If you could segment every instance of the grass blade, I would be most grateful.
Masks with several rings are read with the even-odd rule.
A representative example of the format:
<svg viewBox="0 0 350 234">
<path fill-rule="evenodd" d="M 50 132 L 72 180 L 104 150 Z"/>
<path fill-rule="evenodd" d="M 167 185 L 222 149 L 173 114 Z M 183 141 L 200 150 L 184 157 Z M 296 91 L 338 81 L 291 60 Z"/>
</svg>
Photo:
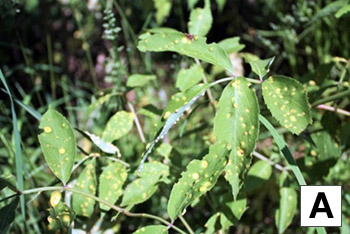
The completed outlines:
<svg viewBox="0 0 350 234">
<path fill-rule="evenodd" d="M 23 160 L 20 143 L 21 145 L 21 139 L 18 128 L 17 122 L 17 118 L 15 110 L 14 103 L 12 96 L 9 89 L 5 78 L 0 68 L 0 78 L 9 96 L 11 105 L 12 118 L 15 143 L 15 155 L 16 169 L 17 185 L 19 190 L 23 192 Z M 23 220 L 25 220 L 25 205 L 24 196 L 21 196 L 20 199 L 21 208 L 22 216 Z"/>
</svg>

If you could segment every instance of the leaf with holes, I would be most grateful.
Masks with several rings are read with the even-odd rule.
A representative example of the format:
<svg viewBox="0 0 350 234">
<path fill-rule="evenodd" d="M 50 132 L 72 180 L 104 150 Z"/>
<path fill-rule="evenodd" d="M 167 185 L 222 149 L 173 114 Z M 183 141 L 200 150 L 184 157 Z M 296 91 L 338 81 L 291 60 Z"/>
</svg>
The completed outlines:
<svg viewBox="0 0 350 234">
<path fill-rule="evenodd" d="M 226 158 L 227 148 L 227 144 L 222 143 L 218 143 L 210 147 L 209 152 L 202 160 L 192 160 L 188 165 L 185 171 L 181 173 L 181 177 L 177 183 L 173 186 L 168 203 L 168 211 L 169 217 L 173 220 L 177 217 L 182 214 L 183 210 L 188 206 L 194 201 L 211 189 L 215 184 L 219 176 L 224 169 L 227 162 Z"/>
<path fill-rule="evenodd" d="M 225 177 L 231 185 L 234 198 L 235 200 L 243 182 L 245 174 L 251 163 L 251 154 L 255 147 L 258 138 L 259 124 L 259 108 L 257 98 L 254 91 L 249 88 L 249 82 L 243 77 L 237 77 L 236 79 L 226 86 L 221 95 L 218 106 L 219 108 L 215 117 L 214 124 L 214 133 L 219 141 L 228 141 L 231 150 L 227 167 L 225 169 Z"/>
<path fill-rule="evenodd" d="M 189 33 L 195 35 L 202 36 L 206 36 L 210 29 L 212 25 L 213 19 L 211 11 L 211 7 L 210 0 L 205 0 L 205 3 L 204 8 L 196 8 L 192 10 L 191 9 L 190 20 L 188 23 Z"/>
<path fill-rule="evenodd" d="M 108 165 L 108 166 L 104 168 L 99 178 L 99 197 L 104 200 L 108 201 L 109 203 L 114 204 L 122 194 L 122 187 L 127 178 L 127 172 L 125 167 L 126 166 L 119 162 L 113 162 Z M 100 208 L 107 211 L 110 210 L 110 207 L 102 203 L 100 203 Z"/>
<path fill-rule="evenodd" d="M 110 118 L 103 133 L 102 138 L 104 141 L 111 142 L 120 138 L 125 135 L 132 129 L 134 117 L 133 114 L 125 111 L 119 111 Z"/>
<path fill-rule="evenodd" d="M 154 75 L 135 74 L 134 74 L 130 76 L 127 81 L 127 86 L 130 87 L 141 87 L 147 84 L 148 82 L 156 80 L 156 76 Z"/>
<path fill-rule="evenodd" d="M 273 76 L 264 81 L 262 87 L 263 94 L 264 100 L 268 108 L 272 114 L 279 122 L 283 126 L 293 133 L 298 134 L 306 128 L 308 124 L 312 122 L 309 104 L 307 98 L 306 92 L 304 90 L 302 85 L 297 81 L 291 78 L 283 76 Z"/>
<path fill-rule="evenodd" d="M 75 185 L 74 186 L 75 189 L 85 193 L 87 194 L 94 195 L 96 194 L 96 188 L 97 182 L 95 170 L 95 159 L 91 159 L 86 165 L 86 166 L 79 176 L 77 181 Z M 72 198 L 72 206 L 77 215 L 85 216 L 86 217 L 90 217 L 94 210 L 95 199 L 94 201 L 93 199 L 77 193 L 73 193 Z"/>
<path fill-rule="evenodd" d="M 166 226 L 160 225 L 148 225 L 150 226 L 143 227 L 134 232 L 133 234 L 167 234 L 168 232 L 168 228 Z"/>
<path fill-rule="evenodd" d="M 267 181 L 270 177 L 272 173 L 272 167 L 268 162 L 260 160 L 255 163 L 254 163 L 250 169 L 247 174 L 246 183 L 245 182 L 246 191 L 249 192 L 259 187 Z"/>
<path fill-rule="evenodd" d="M 180 32 L 164 32 L 160 33 L 150 31 L 140 36 L 140 40 L 138 45 L 138 49 L 143 52 L 149 51 L 158 52 L 170 51 L 179 53 L 180 54 L 199 59 L 212 64 L 220 66 L 224 68 L 233 74 L 233 68 L 232 64 L 225 51 L 219 45 L 215 43 L 207 44 L 205 37 L 198 36 L 194 36 L 194 38 L 190 39 L 184 34 Z"/>
<path fill-rule="evenodd" d="M 49 167 L 55 176 L 59 178 L 64 184 L 69 180 L 76 155 L 76 139 L 73 131 L 69 123 L 60 113 L 56 111 L 49 107 L 49 110 L 44 114 L 40 123 L 39 128 L 45 130 L 38 137 L 45 159 Z"/>
<path fill-rule="evenodd" d="M 186 69 L 181 69 L 177 76 L 176 85 L 176 87 L 180 89 L 181 91 L 185 91 L 190 88 L 192 87 L 201 81 L 203 76 L 204 76 L 204 72 L 202 67 L 196 64 L 193 64 L 190 68 Z"/>
<path fill-rule="evenodd" d="M 142 203 L 150 198 L 156 191 L 158 187 L 157 183 L 158 183 L 159 178 L 149 177 L 143 177 L 135 180 L 126 187 L 124 195 L 122 201 L 121 206 L 135 205 L 141 203 Z"/>
<path fill-rule="evenodd" d="M 291 223 L 296 212 L 297 206 L 297 195 L 294 189 L 285 187 L 284 187 L 280 189 L 280 194 L 281 198 L 280 199 L 280 206 L 278 210 L 276 212 L 276 224 L 278 231 L 278 233 L 283 233 Z"/>
</svg>

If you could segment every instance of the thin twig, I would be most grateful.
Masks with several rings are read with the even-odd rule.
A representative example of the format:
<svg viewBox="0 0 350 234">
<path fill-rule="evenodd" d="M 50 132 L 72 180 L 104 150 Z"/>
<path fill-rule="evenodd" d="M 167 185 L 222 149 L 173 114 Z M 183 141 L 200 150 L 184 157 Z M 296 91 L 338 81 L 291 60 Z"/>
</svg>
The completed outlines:
<svg viewBox="0 0 350 234">
<path fill-rule="evenodd" d="M 215 105 L 215 101 L 211 92 L 211 91 L 209 87 L 206 91 L 210 102 L 214 110 L 214 113 L 216 109 Z M 202 78 L 204 83 L 207 84 L 208 82 L 208 81 L 204 73 L 203 74 Z M 201 65 L 201 64 L 199 60 L 197 59 L 195 59 L 195 61 L 200 67 Z"/>
<path fill-rule="evenodd" d="M 114 210 L 118 212 L 120 212 L 130 217 L 142 217 L 156 220 L 166 225 L 170 226 L 175 230 L 182 234 L 187 234 L 184 231 L 162 218 L 157 216 L 145 213 L 132 213 L 128 211 L 129 210 L 117 206 L 103 199 L 99 198 L 95 196 L 73 188 L 67 187 L 55 186 L 53 187 L 43 187 L 26 190 L 22 191 L 21 193 L 22 195 L 41 192 L 46 191 L 70 191 L 70 192 L 79 194 L 92 199 L 109 207 Z"/>
<path fill-rule="evenodd" d="M 132 104 L 129 102 L 128 101 L 128 105 L 130 109 L 134 116 L 134 121 L 135 123 L 139 134 L 142 142 L 145 143 L 146 143 L 145 137 L 142 129 L 138 118 L 134 108 Z"/>
<path fill-rule="evenodd" d="M 184 217 L 180 215 L 179 218 L 180 220 L 184 225 L 189 232 L 190 234 L 194 234 L 194 232 L 190 226 L 184 218 Z"/>
<path fill-rule="evenodd" d="M 287 169 L 278 164 L 275 163 L 271 160 L 259 153 L 255 151 L 254 150 L 253 155 L 256 157 L 267 162 L 271 165 L 275 167 L 277 169 L 281 171 L 286 171 Z"/>
<path fill-rule="evenodd" d="M 347 116 L 349 116 L 350 118 L 350 112 L 347 111 L 339 108 L 337 108 L 323 104 L 319 105 L 318 104 L 317 108 L 320 109 L 326 110 L 341 114 Z"/>
</svg>

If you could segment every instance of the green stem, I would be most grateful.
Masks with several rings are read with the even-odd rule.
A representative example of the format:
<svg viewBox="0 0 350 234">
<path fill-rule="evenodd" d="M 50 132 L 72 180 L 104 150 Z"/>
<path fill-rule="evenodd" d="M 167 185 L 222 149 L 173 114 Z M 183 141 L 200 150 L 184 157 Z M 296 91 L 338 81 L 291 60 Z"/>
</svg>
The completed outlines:
<svg viewBox="0 0 350 234">
<path fill-rule="evenodd" d="M 194 232 L 183 216 L 180 215 L 179 218 L 180 220 L 184 225 L 189 232 L 190 234 L 194 234 Z"/>
<path fill-rule="evenodd" d="M 348 96 L 350 96 L 350 89 L 344 91 L 328 97 L 315 101 L 312 105 L 312 107 L 316 107 L 317 105 L 324 104 L 328 102 L 332 101 Z"/>
<path fill-rule="evenodd" d="M 56 90 L 55 77 L 53 69 L 53 62 L 52 47 L 51 38 L 49 34 L 48 33 L 46 37 L 47 43 L 48 58 L 50 67 L 50 80 L 51 92 L 52 98 L 55 102 L 56 98 Z"/>
<path fill-rule="evenodd" d="M 117 206 L 107 201 L 90 194 L 68 187 L 56 186 L 52 186 L 54 187 L 43 187 L 26 190 L 25 190 L 20 193 L 24 195 L 27 194 L 36 193 L 40 192 L 49 191 L 55 191 L 59 190 L 64 191 L 70 191 L 70 192 L 79 194 L 92 199 L 105 205 L 109 207 L 118 212 L 123 213 L 128 216 L 133 217 L 143 217 L 156 220 L 165 224 L 182 234 L 186 234 L 186 232 L 185 232 L 179 228 L 173 225 L 169 222 L 157 216 L 145 213 L 131 213 L 127 210 L 123 208 Z"/>
</svg>

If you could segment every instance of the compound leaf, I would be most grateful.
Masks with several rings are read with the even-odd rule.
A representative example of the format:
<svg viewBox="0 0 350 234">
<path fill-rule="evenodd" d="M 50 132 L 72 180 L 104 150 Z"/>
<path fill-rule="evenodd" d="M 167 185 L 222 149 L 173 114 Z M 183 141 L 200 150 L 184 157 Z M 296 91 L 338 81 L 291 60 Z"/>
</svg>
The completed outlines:
<svg viewBox="0 0 350 234">
<path fill-rule="evenodd" d="M 225 51 L 219 45 L 215 43 L 207 44 L 205 37 L 198 36 L 194 36 L 193 40 L 186 37 L 186 35 L 180 32 L 159 32 L 152 30 L 151 31 L 141 35 L 140 40 L 138 45 L 138 49 L 143 52 L 149 51 L 160 52 L 169 51 L 176 52 L 180 54 L 199 59 L 212 64 L 220 66 L 224 68 L 233 74 L 233 68 L 232 64 Z"/>
<path fill-rule="evenodd" d="M 182 214 L 183 210 L 188 206 L 194 201 L 211 189 L 215 184 L 219 176 L 224 169 L 227 163 L 226 158 L 227 148 L 227 144 L 222 143 L 218 143 L 210 147 L 209 152 L 202 160 L 193 160 L 187 165 L 186 171 L 182 172 L 181 177 L 177 183 L 173 186 L 168 203 L 168 211 L 169 217 L 173 220 L 177 217 Z"/>
<path fill-rule="evenodd" d="M 312 122 L 309 104 L 307 98 L 307 96 L 304 90 L 302 85 L 297 81 L 291 78 L 283 76 L 272 76 L 263 82 L 262 89 L 265 102 L 268 108 L 272 114 L 279 122 L 283 126 L 293 133 L 298 134 L 306 128 L 308 124 Z"/>
<path fill-rule="evenodd" d="M 49 107 L 49 110 L 44 114 L 40 123 L 39 128 L 45 130 L 38 137 L 45 159 L 49 167 L 55 176 L 65 183 L 69 180 L 76 155 L 76 139 L 73 130 L 70 125 L 68 121 L 58 112 Z"/>
<path fill-rule="evenodd" d="M 196 8 L 192 10 L 191 9 L 190 20 L 188 23 L 189 33 L 195 35 L 202 36 L 206 36 L 210 29 L 212 25 L 213 19 L 210 7 L 211 7 L 210 0 L 205 0 L 205 4 L 204 8 Z"/>
<path fill-rule="evenodd" d="M 237 77 L 234 81 L 227 85 L 221 95 L 219 102 L 219 109 L 215 117 L 214 124 L 214 133 L 219 141 L 227 141 L 231 150 L 229 157 L 229 161 L 225 170 L 225 177 L 231 185 L 234 198 L 235 200 L 242 185 L 245 174 L 250 165 L 251 159 L 251 154 L 255 147 L 256 142 L 258 138 L 259 125 L 259 121 L 258 117 L 259 113 L 259 108 L 256 96 L 253 90 L 249 88 L 249 83 L 244 77 Z"/>
<path fill-rule="evenodd" d="M 109 202 L 112 204 L 114 204 L 122 194 L 122 187 L 127 178 L 127 172 L 125 167 L 126 166 L 119 162 L 112 162 L 105 168 L 104 169 L 100 176 L 99 181 L 99 196 L 100 198 Z M 102 203 L 100 203 L 100 208 L 107 211 L 111 208 L 110 207 Z"/>
<path fill-rule="evenodd" d="M 96 188 L 97 182 L 95 170 L 95 159 L 93 159 L 88 162 L 86 166 L 82 172 L 79 176 L 77 181 L 74 187 L 75 189 L 80 191 L 91 195 L 95 195 L 96 193 Z M 72 198 L 72 206 L 77 215 L 86 216 L 84 217 L 89 217 L 93 214 L 94 208 L 95 200 L 92 199 L 83 195 L 77 193 L 73 193 Z"/>
<path fill-rule="evenodd" d="M 134 118 L 133 114 L 125 111 L 119 111 L 110 118 L 103 133 L 102 138 L 104 141 L 111 142 L 120 138 L 128 133 L 132 128 Z"/>
</svg>

